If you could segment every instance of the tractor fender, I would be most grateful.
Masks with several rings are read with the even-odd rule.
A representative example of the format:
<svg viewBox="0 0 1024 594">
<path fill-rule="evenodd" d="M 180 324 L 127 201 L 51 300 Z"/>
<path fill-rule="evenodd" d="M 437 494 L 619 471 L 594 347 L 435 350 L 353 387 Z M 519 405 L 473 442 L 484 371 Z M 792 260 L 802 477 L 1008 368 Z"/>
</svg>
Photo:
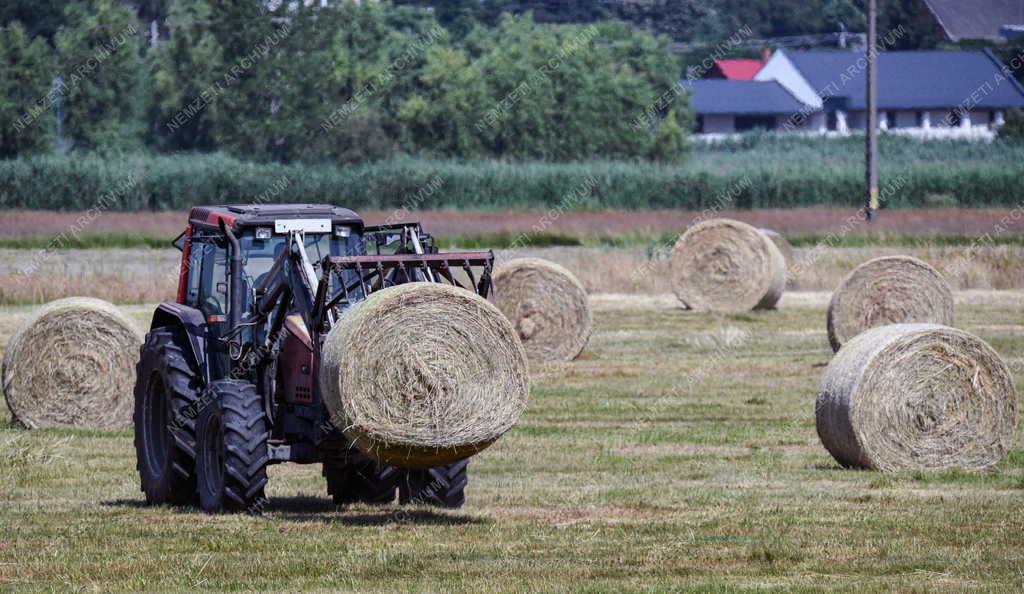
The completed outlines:
<svg viewBox="0 0 1024 594">
<path fill-rule="evenodd" d="M 209 370 L 207 364 L 207 332 L 205 316 L 200 310 L 174 302 L 166 301 L 160 304 L 155 311 L 150 326 L 151 330 L 156 328 L 173 327 L 180 328 L 188 338 L 188 343 L 185 356 L 190 357 L 200 371 L 205 384 L 209 383 Z"/>
</svg>

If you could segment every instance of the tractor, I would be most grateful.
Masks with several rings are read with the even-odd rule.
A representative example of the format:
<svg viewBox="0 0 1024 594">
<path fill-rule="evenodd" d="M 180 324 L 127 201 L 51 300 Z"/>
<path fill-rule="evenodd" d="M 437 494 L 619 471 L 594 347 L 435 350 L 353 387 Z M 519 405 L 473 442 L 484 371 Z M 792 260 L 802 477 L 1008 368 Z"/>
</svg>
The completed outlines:
<svg viewBox="0 0 1024 594">
<path fill-rule="evenodd" d="M 413 282 L 449 283 L 489 297 L 494 253 L 487 251 L 438 253 L 434 240 L 417 222 L 368 226 L 356 212 L 328 204 L 196 206 L 190 212 L 186 229 L 173 243 L 181 252 L 177 299 L 157 306 L 137 364 L 134 420 L 137 467 L 148 504 L 197 505 L 205 511 L 261 511 L 266 503 L 267 466 L 280 462 L 321 463 L 328 493 L 337 504 L 417 503 L 455 509 L 464 503 L 468 475 L 468 459 L 435 468 L 411 469 L 384 465 L 358 448 L 331 422 L 316 381 L 323 340 L 342 312 L 387 286 Z"/>
</svg>

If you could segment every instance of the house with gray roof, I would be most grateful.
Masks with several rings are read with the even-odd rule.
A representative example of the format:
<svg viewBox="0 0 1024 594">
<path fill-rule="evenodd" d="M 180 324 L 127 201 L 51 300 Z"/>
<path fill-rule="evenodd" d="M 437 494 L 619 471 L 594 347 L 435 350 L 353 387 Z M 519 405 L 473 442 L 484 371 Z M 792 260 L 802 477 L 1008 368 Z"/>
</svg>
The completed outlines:
<svg viewBox="0 0 1024 594">
<path fill-rule="evenodd" d="M 771 130 L 847 133 L 851 130 L 864 129 L 866 121 L 865 91 L 867 62 L 864 51 L 815 50 L 797 51 L 780 49 L 771 56 L 751 81 L 703 80 L 683 83 L 691 89 L 691 101 L 703 133 L 736 132 L 753 126 Z M 993 129 L 1002 124 L 1006 109 L 1024 108 L 1024 88 L 990 50 L 972 51 L 895 51 L 878 53 L 878 103 L 880 127 L 894 132 L 930 136 L 991 136 Z"/>
<path fill-rule="evenodd" d="M 774 130 L 782 127 L 792 118 L 810 107 L 796 98 L 792 93 L 777 81 L 753 81 L 714 79 L 700 79 L 682 82 L 683 86 L 689 90 L 692 108 L 697 115 L 697 130 L 702 133 L 733 133 L 758 128 Z"/>
</svg>

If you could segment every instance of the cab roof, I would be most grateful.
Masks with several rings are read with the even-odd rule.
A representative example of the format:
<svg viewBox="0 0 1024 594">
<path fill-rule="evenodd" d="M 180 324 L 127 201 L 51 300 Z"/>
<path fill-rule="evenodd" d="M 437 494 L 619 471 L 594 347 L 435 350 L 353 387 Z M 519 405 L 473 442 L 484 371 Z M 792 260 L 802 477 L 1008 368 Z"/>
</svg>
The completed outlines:
<svg viewBox="0 0 1024 594">
<path fill-rule="evenodd" d="M 333 224 L 363 226 L 363 220 L 359 215 L 350 209 L 324 204 L 237 204 L 233 205 L 198 206 L 192 208 L 189 217 L 189 225 L 208 228 L 217 228 L 221 219 L 233 229 L 255 226 L 272 225 L 276 219 L 331 219 Z"/>
</svg>

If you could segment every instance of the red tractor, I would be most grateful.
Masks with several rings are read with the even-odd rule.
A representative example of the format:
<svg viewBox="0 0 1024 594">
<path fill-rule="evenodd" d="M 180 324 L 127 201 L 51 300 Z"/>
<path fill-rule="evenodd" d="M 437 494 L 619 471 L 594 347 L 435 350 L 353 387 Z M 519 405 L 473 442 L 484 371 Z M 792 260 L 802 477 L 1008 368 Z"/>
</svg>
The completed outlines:
<svg viewBox="0 0 1024 594">
<path fill-rule="evenodd" d="M 352 210 L 326 205 L 299 204 L 194 207 L 185 230 L 174 243 L 182 252 L 177 299 L 157 307 L 138 362 L 135 392 L 135 444 L 142 489 L 149 504 L 197 504 L 206 511 L 263 509 L 268 465 L 281 462 L 322 463 L 328 492 L 337 504 L 411 502 L 454 508 L 463 505 L 469 460 L 431 469 L 407 469 L 384 466 L 358 449 L 331 423 L 316 380 L 322 341 L 340 312 L 386 286 L 411 282 L 445 282 L 489 296 L 493 254 L 489 251 L 438 253 L 432 238 L 416 223 L 369 226 Z"/>
</svg>

